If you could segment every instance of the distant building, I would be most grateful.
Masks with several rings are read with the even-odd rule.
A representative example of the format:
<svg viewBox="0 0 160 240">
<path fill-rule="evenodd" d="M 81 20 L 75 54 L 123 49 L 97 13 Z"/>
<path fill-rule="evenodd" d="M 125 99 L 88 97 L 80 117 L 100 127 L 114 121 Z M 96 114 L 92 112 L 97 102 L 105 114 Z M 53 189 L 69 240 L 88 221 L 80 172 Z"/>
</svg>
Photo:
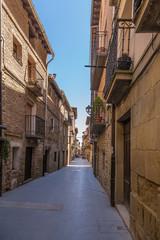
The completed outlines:
<svg viewBox="0 0 160 240">
<path fill-rule="evenodd" d="M 91 163 L 92 165 L 92 141 L 90 131 L 90 117 L 87 117 L 86 120 L 86 125 L 88 125 L 88 126 L 84 132 L 83 131 L 82 140 L 82 157 L 88 160 L 90 164 Z"/>
</svg>

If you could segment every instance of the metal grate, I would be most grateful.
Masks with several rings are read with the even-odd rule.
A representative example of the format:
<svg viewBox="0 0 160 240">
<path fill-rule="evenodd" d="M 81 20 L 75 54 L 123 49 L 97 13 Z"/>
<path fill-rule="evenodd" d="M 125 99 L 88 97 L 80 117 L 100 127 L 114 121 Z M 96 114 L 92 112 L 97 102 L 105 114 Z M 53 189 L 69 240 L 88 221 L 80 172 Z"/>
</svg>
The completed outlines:
<svg viewBox="0 0 160 240">
<path fill-rule="evenodd" d="M 25 118 L 25 131 L 28 136 L 33 137 L 44 137 L 45 135 L 45 121 L 37 116 L 35 115 L 26 115 Z"/>
</svg>

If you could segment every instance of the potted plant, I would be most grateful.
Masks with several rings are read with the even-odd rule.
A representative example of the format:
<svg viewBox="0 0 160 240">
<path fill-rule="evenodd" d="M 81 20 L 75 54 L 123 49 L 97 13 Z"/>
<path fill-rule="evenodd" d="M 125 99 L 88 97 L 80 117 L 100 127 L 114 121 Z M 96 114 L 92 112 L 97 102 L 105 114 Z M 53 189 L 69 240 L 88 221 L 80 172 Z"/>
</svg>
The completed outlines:
<svg viewBox="0 0 160 240">
<path fill-rule="evenodd" d="M 123 53 L 121 57 L 118 58 L 118 69 L 121 70 L 129 70 L 132 62 L 131 58 L 128 56 L 128 53 Z"/>
<path fill-rule="evenodd" d="M 99 47 L 98 50 L 98 52 L 102 52 L 102 53 L 106 51 L 105 47 Z"/>
<path fill-rule="evenodd" d="M 98 96 L 97 96 L 94 101 L 92 108 L 92 109 L 94 116 L 96 122 L 101 122 L 102 118 L 102 112 L 106 111 L 105 110 L 104 105 L 102 99 Z"/>
</svg>

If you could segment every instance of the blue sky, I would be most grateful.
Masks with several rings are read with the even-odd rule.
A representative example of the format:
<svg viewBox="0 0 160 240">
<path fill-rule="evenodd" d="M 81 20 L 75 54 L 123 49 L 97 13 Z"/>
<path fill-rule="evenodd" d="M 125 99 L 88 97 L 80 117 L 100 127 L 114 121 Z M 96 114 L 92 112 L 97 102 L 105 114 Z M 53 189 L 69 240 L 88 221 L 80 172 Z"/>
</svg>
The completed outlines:
<svg viewBox="0 0 160 240">
<path fill-rule="evenodd" d="M 78 108 L 78 118 L 76 121 L 76 125 L 79 130 L 78 137 L 82 137 L 82 133 L 86 127 L 85 123 L 87 115 L 85 109 L 85 108 L 90 102 L 90 69 L 83 66 L 89 64 L 90 60 L 89 56 L 90 34 L 90 20 L 91 4 L 91 0 L 83 0 L 79 1 L 75 0 L 32 0 L 42 24 L 45 30 L 48 37 L 50 43 L 55 54 L 54 60 L 50 63 L 49 68 L 49 74 L 57 73 L 56 80 L 59 86 L 65 93 L 70 105 Z"/>
</svg>

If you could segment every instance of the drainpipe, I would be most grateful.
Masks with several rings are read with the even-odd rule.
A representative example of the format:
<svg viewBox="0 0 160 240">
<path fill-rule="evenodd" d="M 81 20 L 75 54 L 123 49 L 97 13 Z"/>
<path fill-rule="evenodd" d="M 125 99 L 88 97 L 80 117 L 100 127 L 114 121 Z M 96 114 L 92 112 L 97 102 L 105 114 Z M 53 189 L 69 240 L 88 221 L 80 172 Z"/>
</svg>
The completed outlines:
<svg viewBox="0 0 160 240">
<path fill-rule="evenodd" d="M 6 131 L 6 127 L 2 125 L 2 44 L 1 44 L 3 40 L 2 35 L 2 0 L 0 0 L 0 137 L 2 137 L 2 129 L 5 129 Z M 2 196 L 2 171 L 3 167 L 2 156 L 2 142 L 0 142 L 0 196 Z"/>
<path fill-rule="evenodd" d="M 46 136 L 47 122 L 47 104 L 48 90 L 48 66 L 50 62 L 54 59 L 54 55 L 52 53 L 52 58 L 48 61 L 46 65 L 47 65 L 46 71 L 47 69 L 46 80 L 47 85 L 46 88 L 45 105 L 45 128 L 44 126 L 45 135 L 43 147 L 43 171 L 42 176 L 44 176 L 44 163 L 45 165 L 44 160 L 45 153 L 46 143 Z"/>
<path fill-rule="evenodd" d="M 2 39 L 2 26 L 1 22 L 2 14 L 2 0 L 0 0 L 0 125 L 2 125 L 2 49 L 1 45 Z M 0 196 L 2 196 L 2 153 L 1 155 L 2 151 L 2 143 L 0 143 Z M 2 137 L 2 130 L 0 127 L 0 137 Z"/>
<path fill-rule="evenodd" d="M 110 202 L 111 206 L 115 206 L 115 107 L 113 103 L 112 108 L 112 121 L 111 140 L 112 148 L 111 163 L 111 174 L 110 185 L 111 189 L 110 196 Z"/>
</svg>

